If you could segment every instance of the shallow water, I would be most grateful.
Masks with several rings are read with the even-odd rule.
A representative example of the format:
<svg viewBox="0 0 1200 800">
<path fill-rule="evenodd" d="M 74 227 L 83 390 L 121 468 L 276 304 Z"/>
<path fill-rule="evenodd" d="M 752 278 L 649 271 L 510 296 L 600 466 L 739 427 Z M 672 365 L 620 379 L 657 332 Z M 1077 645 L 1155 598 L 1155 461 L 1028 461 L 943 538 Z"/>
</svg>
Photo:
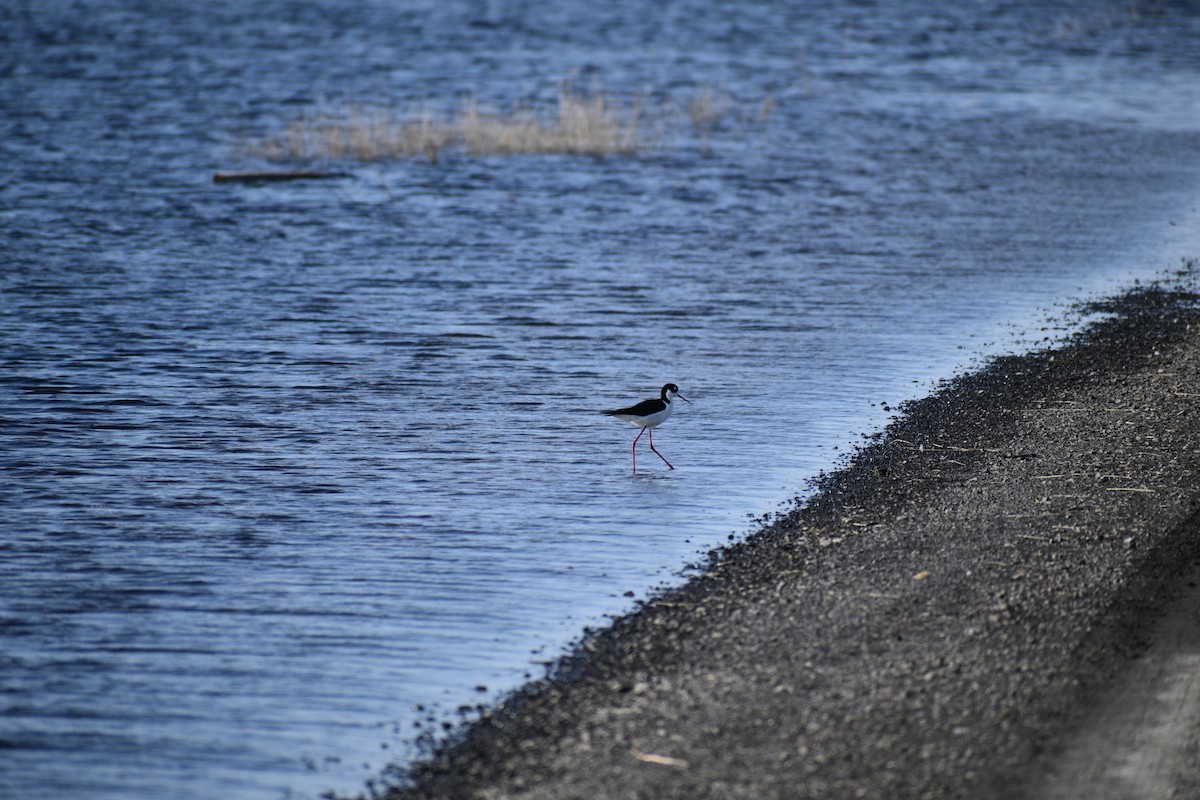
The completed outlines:
<svg viewBox="0 0 1200 800">
<path fill-rule="evenodd" d="M 0 7 L 0 231 L 4 232 L 0 352 L 0 794 L 30 798 L 271 798 L 354 790 L 457 707 L 486 701 L 540 670 L 582 628 L 621 610 L 760 514 L 774 510 L 891 414 L 891 407 L 976 359 L 1060 334 L 1044 315 L 1062 302 L 1130 285 L 1196 254 L 1196 192 L 1200 166 L 1200 17 L 1186 6 L 958 4 L 658 4 L 283 3 L 96 3 Z M 351 177 L 328 182 L 212 186 L 213 170 L 260 167 L 237 146 L 302 112 L 360 101 L 453 106 L 465 91 L 497 103 L 553 97 L 562 76 L 683 107 L 697 87 L 727 92 L 731 109 L 705 141 L 682 121 L 638 158 L 537 156 L 340 165 Z M 633 429 L 595 412 L 651 396 L 670 380 L 691 400 L 654 437 L 675 471 L 643 449 L 636 477 L 628 469 Z"/>
</svg>

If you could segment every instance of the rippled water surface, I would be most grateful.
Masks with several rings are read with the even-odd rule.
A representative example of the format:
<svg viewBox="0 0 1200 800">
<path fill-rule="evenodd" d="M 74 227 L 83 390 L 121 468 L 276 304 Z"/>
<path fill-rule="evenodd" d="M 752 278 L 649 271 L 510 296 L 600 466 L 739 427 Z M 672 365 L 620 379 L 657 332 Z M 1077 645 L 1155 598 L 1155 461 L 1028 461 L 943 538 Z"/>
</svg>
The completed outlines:
<svg viewBox="0 0 1200 800">
<path fill-rule="evenodd" d="M 1200 9 L 1189 3 L 611 3 L 46 1 L 0 5 L 0 472 L 0 795 L 27 798 L 278 798 L 353 791 L 458 706 L 487 701 L 533 674 L 585 625 L 595 625 L 798 491 L 889 416 L 883 405 L 914 396 L 976 357 L 1043 339 L 1037 320 L 1054 304 L 1131 284 L 1194 254 L 1200 149 Z M 241 145 L 302 114 L 360 103 L 453 110 L 464 93 L 498 106 L 549 102 L 567 77 L 677 113 L 637 157 L 515 156 L 334 164 L 346 177 L 298 184 L 212 184 L 214 170 L 264 168 Z M 655 435 L 674 472 L 644 450 L 636 477 L 628 464 L 634 429 L 595 412 L 652 396 L 670 380 L 691 400 Z M 693 130 L 685 109 L 706 90 L 725 110 L 710 130 Z"/>
</svg>

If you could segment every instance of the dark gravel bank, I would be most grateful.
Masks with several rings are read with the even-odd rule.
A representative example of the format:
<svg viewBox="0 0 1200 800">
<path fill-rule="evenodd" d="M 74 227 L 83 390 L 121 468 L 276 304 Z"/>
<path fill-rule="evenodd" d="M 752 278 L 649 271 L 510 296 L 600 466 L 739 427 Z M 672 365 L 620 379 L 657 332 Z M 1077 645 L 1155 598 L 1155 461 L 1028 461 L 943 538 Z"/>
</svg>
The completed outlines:
<svg viewBox="0 0 1200 800">
<path fill-rule="evenodd" d="M 1048 796 L 1047 782 L 1123 674 L 1151 647 L 1161 618 L 1187 591 L 1200 551 L 1200 297 L 1176 286 L 1140 289 L 1103 306 L 1112 315 L 1056 350 L 1002 359 L 916 403 L 844 469 L 823 479 L 817 498 L 744 541 L 714 554 L 705 572 L 588 639 L 557 667 L 555 678 L 527 685 L 402 779 L 392 798 L 1007 798 Z M 1195 748 L 1184 748 L 1166 764 L 1168 789 L 1197 797 Z"/>
</svg>

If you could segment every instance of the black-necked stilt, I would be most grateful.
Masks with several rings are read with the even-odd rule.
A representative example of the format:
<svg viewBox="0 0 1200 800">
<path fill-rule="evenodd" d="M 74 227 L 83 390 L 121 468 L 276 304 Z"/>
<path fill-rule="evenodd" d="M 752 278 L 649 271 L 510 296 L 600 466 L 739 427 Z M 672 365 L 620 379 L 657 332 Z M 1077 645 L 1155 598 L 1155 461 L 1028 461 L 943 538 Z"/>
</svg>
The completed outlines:
<svg viewBox="0 0 1200 800">
<path fill-rule="evenodd" d="M 636 473 L 636 445 L 642 434 L 662 423 L 671 415 L 672 409 L 671 400 L 675 397 L 690 403 L 687 399 L 680 394 L 678 386 L 672 383 L 667 383 L 662 387 L 659 399 L 649 399 L 627 408 L 604 411 L 603 413 L 628 422 L 642 429 L 634 440 L 632 448 L 633 462 L 633 472 Z M 652 430 L 649 435 L 650 449 L 657 455 L 673 470 L 673 465 L 653 447 Z"/>
</svg>

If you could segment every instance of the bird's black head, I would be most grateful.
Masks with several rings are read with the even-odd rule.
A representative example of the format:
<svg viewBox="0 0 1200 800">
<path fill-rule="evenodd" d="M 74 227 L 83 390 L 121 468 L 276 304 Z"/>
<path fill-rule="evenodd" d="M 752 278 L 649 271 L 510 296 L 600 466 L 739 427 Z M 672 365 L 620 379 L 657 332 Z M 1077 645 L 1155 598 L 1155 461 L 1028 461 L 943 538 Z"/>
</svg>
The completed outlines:
<svg viewBox="0 0 1200 800">
<path fill-rule="evenodd" d="M 667 383 L 662 387 L 661 394 L 661 399 L 666 402 L 670 402 L 673 396 L 676 396 L 690 404 L 690 401 L 679 393 L 679 387 L 673 383 Z"/>
</svg>

